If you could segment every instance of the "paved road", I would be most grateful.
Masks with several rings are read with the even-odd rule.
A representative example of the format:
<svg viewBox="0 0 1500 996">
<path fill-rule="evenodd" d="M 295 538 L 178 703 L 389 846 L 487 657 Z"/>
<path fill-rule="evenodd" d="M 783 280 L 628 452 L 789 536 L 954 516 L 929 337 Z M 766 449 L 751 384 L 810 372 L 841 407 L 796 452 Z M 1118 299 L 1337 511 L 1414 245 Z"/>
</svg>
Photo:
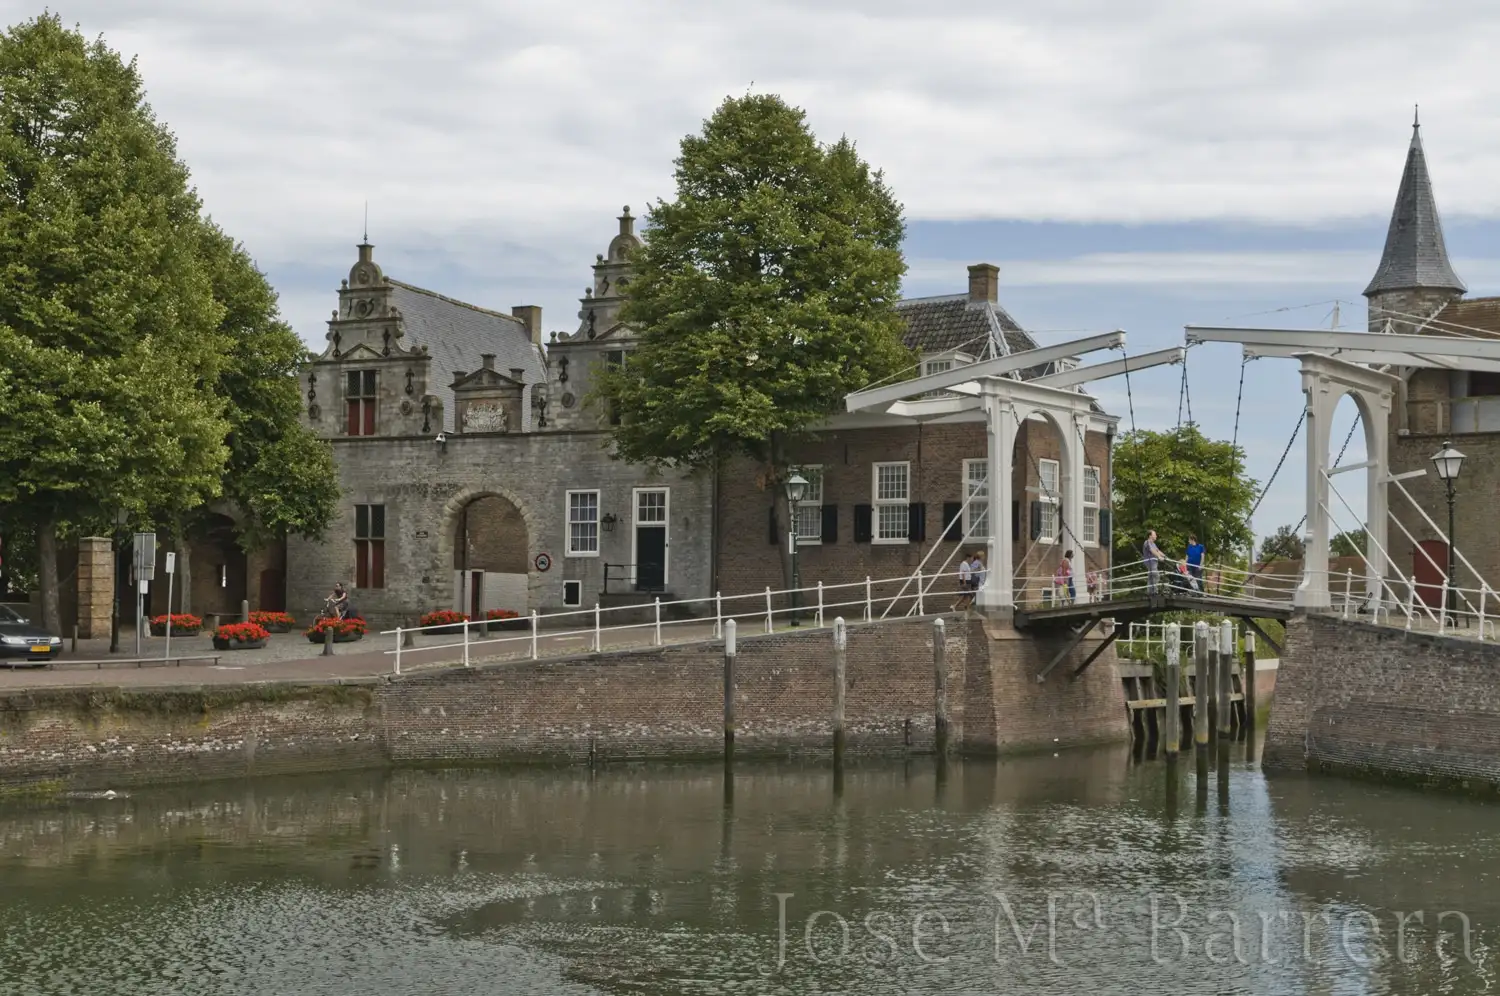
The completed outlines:
<svg viewBox="0 0 1500 996">
<path fill-rule="evenodd" d="M 392 673 L 394 637 L 370 635 L 358 643 L 335 645 L 333 657 L 321 657 L 321 649 L 296 632 L 275 635 L 265 649 L 223 653 L 219 662 L 188 662 L 177 666 L 121 664 L 118 658 L 135 656 L 133 638 L 120 640 L 124 652 L 109 659 L 107 641 L 80 641 L 78 654 L 66 654 L 50 669 L 0 668 L 0 693 L 10 689 L 92 686 L 152 687 L 290 681 L 333 681 L 371 678 Z M 417 647 L 402 652 L 402 671 L 407 672 L 450 666 L 462 661 L 462 647 L 451 646 L 460 636 L 419 638 Z M 502 633 L 474 638 L 469 657 L 475 663 L 527 659 L 530 655 L 529 634 Z M 556 658 L 591 649 L 591 635 L 543 634 L 538 639 L 539 657 Z M 604 630 L 601 641 L 604 650 L 649 646 L 655 641 L 652 627 Z M 663 643 L 694 642 L 713 638 L 714 623 L 696 621 L 663 625 Z M 172 656 L 215 654 L 206 636 L 173 639 Z M 164 639 L 143 640 L 143 656 L 164 654 Z M 479 642 L 513 636 L 523 638 L 501 643 Z"/>
</svg>

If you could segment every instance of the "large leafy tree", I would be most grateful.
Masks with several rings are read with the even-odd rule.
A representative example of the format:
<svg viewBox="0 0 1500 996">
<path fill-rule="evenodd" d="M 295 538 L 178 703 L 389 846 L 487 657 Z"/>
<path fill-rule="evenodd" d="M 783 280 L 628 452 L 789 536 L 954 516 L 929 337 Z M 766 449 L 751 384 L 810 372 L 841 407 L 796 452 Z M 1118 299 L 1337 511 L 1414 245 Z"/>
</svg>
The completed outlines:
<svg viewBox="0 0 1500 996">
<path fill-rule="evenodd" d="M 1248 552 L 1254 538 L 1248 522 L 1257 484 L 1244 473 L 1244 452 L 1228 442 L 1207 439 L 1196 425 L 1190 422 L 1170 431 L 1135 430 L 1118 438 L 1113 453 L 1113 531 L 1117 559 L 1121 562 L 1138 560 L 1147 529 L 1157 530 L 1159 543 L 1168 556 L 1181 557 L 1190 535 L 1195 535 L 1207 548 L 1210 558 L 1222 561 L 1239 560 Z"/>
<path fill-rule="evenodd" d="M 1330 553 L 1336 557 L 1354 557 L 1366 554 L 1367 548 L 1367 531 L 1363 528 L 1349 532 L 1339 532 L 1332 539 L 1330 543 Z"/>
<path fill-rule="evenodd" d="M 618 454 L 628 461 L 692 469 L 707 468 L 732 455 L 747 455 L 764 465 L 766 483 L 773 486 L 786 474 L 788 442 L 839 408 L 845 394 L 908 367 L 913 359 L 901 343 L 902 324 L 894 309 L 904 271 L 902 210 L 879 174 L 861 159 L 849 139 L 821 146 L 809 129 L 803 113 L 772 94 L 726 99 L 698 134 L 685 137 L 675 166 L 676 198 L 652 205 L 644 248 L 635 253 L 623 318 L 639 335 L 627 364 L 602 379 L 599 394 L 621 417 L 613 435 Z"/>
<path fill-rule="evenodd" d="M 204 219 L 171 135 L 151 114 L 137 71 L 99 40 L 89 42 L 50 14 L 0 34 L 0 510 L 0 525 L 32 530 L 45 622 L 58 626 L 56 543 L 61 532 L 98 528 L 124 509 L 136 525 L 177 522 L 224 491 L 228 468 L 230 496 L 250 505 L 246 494 L 278 491 L 254 475 L 282 461 L 294 469 L 320 463 L 317 457 L 295 460 L 285 432 L 256 432 L 258 414 L 285 420 L 284 389 L 250 380 L 289 369 L 270 291 L 242 253 Z M 262 504 L 264 523 L 318 525 L 314 514 L 276 511 L 292 488 Z M 251 456 L 260 441 L 272 452 Z"/>
<path fill-rule="evenodd" d="M 1269 562 L 1277 560 L 1302 560 L 1304 553 L 1304 542 L 1294 526 L 1283 524 L 1273 534 L 1262 541 L 1258 556 L 1260 562 Z"/>
</svg>

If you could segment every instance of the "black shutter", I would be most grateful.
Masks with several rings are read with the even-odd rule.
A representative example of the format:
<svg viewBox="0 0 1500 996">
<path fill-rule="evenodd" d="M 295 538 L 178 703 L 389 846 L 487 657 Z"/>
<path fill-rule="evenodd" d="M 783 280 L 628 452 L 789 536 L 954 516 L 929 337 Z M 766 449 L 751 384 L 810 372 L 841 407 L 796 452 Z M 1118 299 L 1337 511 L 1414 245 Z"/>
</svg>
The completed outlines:
<svg viewBox="0 0 1500 996">
<path fill-rule="evenodd" d="M 1111 510 L 1101 508 L 1098 512 L 1099 517 L 1098 540 L 1101 547 L 1107 549 L 1112 545 L 1111 526 L 1112 528 Z"/>
<path fill-rule="evenodd" d="M 943 507 L 943 517 L 945 528 L 943 539 L 950 542 L 961 542 L 963 537 L 962 502 L 944 502 Z"/>
<path fill-rule="evenodd" d="M 925 503 L 910 503 L 908 507 L 908 542 L 920 542 L 925 541 Z"/>
<path fill-rule="evenodd" d="M 825 544 L 832 544 L 837 542 L 838 536 L 838 506 L 834 504 L 822 505 L 821 511 L 822 515 L 822 528 L 821 541 Z"/>
<path fill-rule="evenodd" d="M 1012 500 L 1011 505 L 1010 523 L 1013 542 L 1019 542 L 1021 538 L 1021 534 L 1019 516 L 1019 510 L 1020 504 L 1019 500 Z"/>
<path fill-rule="evenodd" d="M 1042 504 L 1038 501 L 1030 501 L 1030 539 L 1034 541 L 1038 540 L 1042 533 Z"/>
<path fill-rule="evenodd" d="M 855 542 L 870 542 L 873 536 L 872 521 L 872 506 L 867 504 L 855 504 L 854 509 L 854 534 L 853 538 Z"/>
<path fill-rule="evenodd" d="M 770 545 L 776 545 L 780 542 L 776 510 L 775 505 L 769 506 L 768 535 L 768 541 Z"/>
</svg>

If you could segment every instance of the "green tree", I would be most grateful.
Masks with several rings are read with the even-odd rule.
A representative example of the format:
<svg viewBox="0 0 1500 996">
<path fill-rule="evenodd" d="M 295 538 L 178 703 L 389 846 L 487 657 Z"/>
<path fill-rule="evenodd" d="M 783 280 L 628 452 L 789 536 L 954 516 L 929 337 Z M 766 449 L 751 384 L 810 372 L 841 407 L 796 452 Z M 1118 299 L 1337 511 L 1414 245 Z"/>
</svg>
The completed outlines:
<svg viewBox="0 0 1500 996">
<path fill-rule="evenodd" d="M 1365 554 L 1367 550 L 1367 534 L 1365 529 L 1361 529 L 1351 532 L 1340 532 L 1333 537 L 1330 543 L 1330 552 L 1333 557 L 1355 557 Z"/>
<path fill-rule="evenodd" d="M 623 319 L 637 332 L 637 346 L 624 367 L 603 378 L 598 395 L 622 416 L 613 434 L 619 456 L 633 462 L 699 469 L 740 453 L 764 463 L 771 484 L 784 476 L 788 441 L 840 408 L 845 394 L 911 365 L 912 357 L 901 343 L 902 323 L 894 308 L 905 266 L 900 247 L 904 232 L 901 208 L 878 173 L 861 160 L 849 139 L 821 146 L 807 127 L 804 113 L 769 94 L 727 99 L 697 134 L 684 138 L 676 165 L 676 200 L 653 205 L 644 246 L 634 254 Z"/>
<path fill-rule="evenodd" d="M 1281 525 L 1274 534 L 1262 541 L 1258 558 L 1261 563 L 1277 560 L 1302 560 L 1304 553 L 1304 541 L 1292 525 Z"/>
<path fill-rule="evenodd" d="M 1146 530 L 1155 529 L 1159 544 L 1169 557 L 1181 558 L 1190 535 L 1195 535 L 1206 546 L 1209 560 L 1223 562 L 1238 560 L 1250 548 L 1254 537 L 1247 520 L 1256 494 L 1256 482 L 1244 473 L 1244 452 L 1228 442 L 1206 439 L 1194 423 L 1166 431 L 1136 430 L 1118 438 L 1113 453 L 1113 531 L 1117 562 L 1138 561 Z"/>
</svg>

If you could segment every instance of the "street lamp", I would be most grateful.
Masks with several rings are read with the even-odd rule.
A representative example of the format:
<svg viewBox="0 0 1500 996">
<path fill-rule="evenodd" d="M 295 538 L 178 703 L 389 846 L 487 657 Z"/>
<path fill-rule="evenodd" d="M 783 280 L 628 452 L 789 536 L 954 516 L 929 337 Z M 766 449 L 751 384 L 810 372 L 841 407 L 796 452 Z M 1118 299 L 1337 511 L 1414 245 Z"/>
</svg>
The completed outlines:
<svg viewBox="0 0 1500 996">
<path fill-rule="evenodd" d="M 1452 621 L 1453 615 L 1454 591 L 1454 536 L 1455 482 L 1459 475 L 1465 456 L 1454 448 L 1445 440 L 1442 449 L 1431 458 L 1436 470 L 1437 475 L 1444 483 L 1448 508 L 1447 561 L 1446 569 L 1447 581 L 1447 597 L 1444 607 L 1444 612 Z"/>
<path fill-rule="evenodd" d="M 807 492 L 809 482 L 798 473 L 794 472 L 785 485 L 788 502 L 789 545 L 792 569 L 791 613 L 790 626 L 800 626 L 798 615 L 800 579 L 796 513 L 797 507 Z"/>
</svg>

